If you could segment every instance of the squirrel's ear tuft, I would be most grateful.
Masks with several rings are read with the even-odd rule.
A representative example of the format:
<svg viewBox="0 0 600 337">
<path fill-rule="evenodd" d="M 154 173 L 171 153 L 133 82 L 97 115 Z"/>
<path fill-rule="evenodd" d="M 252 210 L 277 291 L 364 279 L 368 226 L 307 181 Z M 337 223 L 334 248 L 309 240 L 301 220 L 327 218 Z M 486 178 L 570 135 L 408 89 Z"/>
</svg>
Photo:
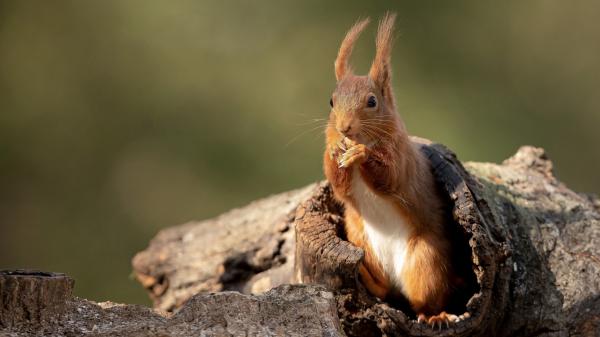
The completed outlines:
<svg viewBox="0 0 600 337">
<path fill-rule="evenodd" d="M 376 54 L 373 63 L 369 72 L 369 76 L 376 84 L 382 88 L 386 87 L 390 84 L 391 74 L 391 54 L 393 39 L 394 25 L 396 17 L 396 13 L 388 13 L 380 20 L 376 40 Z"/>
<path fill-rule="evenodd" d="M 353 46 L 355 42 L 358 38 L 360 34 L 368 24 L 370 20 L 368 17 L 355 23 L 351 29 L 347 33 L 341 45 L 336 59 L 334 64 L 335 70 L 336 79 L 339 81 L 345 76 L 347 72 L 351 71 L 349 66 L 348 61 L 352 52 Z"/>
</svg>

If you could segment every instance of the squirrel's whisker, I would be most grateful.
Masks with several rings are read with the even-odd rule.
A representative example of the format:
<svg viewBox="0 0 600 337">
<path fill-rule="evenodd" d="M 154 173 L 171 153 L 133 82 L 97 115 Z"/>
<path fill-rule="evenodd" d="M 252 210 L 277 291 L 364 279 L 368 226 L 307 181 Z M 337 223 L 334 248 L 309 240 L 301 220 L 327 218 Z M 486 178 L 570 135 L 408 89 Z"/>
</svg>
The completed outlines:
<svg viewBox="0 0 600 337">
<path fill-rule="evenodd" d="M 330 124 L 325 124 L 323 125 L 318 125 L 307 130 L 302 131 L 302 132 L 295 136 L 288 142 L 283 146 L 286 147 L 287 147 L 302 136 L 308 133 L 313 132 L 320 129 L 323 129 L 329 125 Z"/>
<path fill-rule="evenodd" d="M 296 124 L 296 126 L 303 126 L 317 123 L 326 121 L 328 119 L 320 118 L 317 118 Z"/>
<path fill-rule="evenodd" d="M 380 132 L 387 136 L 391 139 L 394 137 L 392 133 L 379 127 L 371 125 L 364 125 L 364 129 L 368 129 L 376 133 Z"/>
</svg>

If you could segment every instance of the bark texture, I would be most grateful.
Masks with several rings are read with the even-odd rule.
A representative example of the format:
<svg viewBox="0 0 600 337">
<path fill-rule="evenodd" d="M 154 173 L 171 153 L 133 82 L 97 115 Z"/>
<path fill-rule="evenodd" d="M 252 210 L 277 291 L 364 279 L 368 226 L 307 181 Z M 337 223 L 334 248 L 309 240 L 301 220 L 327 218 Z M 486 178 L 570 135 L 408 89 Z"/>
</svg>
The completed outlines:
<svg viewBox="0 0 600 337">
<path fill-rule="evenodd" d="M 65 310 L 65 302 L 71 298 L 74 281 L 64 274 L 33 271 L 29 270 L 0 270 L 0 327 L 12 327 L 17 328 L 21 326 L 51 323 L 60 320 Z"/>
<path fill-rule="evenodd" d="M 553 176 L 551 163 L 541 148 L 525 147 L 501 164 L 467 163 L 463 166 L 450 151 L 442 146 L 415 139 L 422 143 L 441 188 L 448 194 L 449 212 L 455 221 L 456 243 L 464 248 L 465 264 L 471 267 L 476 284 L 463 305 L 469 317 L 448 329 L 438 331 L 416 323 L 412 314 L 402 303 L 385 303 L 369 295 L 357 279 L 356 269 L 364 253 L 344 240 L 342 207 L 333 200 L 329 186 L 322 183 L 263 199 L 210 220 L 165 229 L 132 261 L 136 276 L 154 300 L 156 309 L 110 303 L 96 303 L 70 298 L 69 286 L 61 295 L 44 297 L 41 283 L 31 280 L 28 287 L 7 286 L 10 275 L 0 274 L 1 336 L 53 335 L 58 336 L 274 336 L 445 336 L 600 336 L 600 201 L 594 197 L 573 192 Z M 39 298 L 35 302 L 20 301 L 15 289 Z M 46 312 L 48 319 L 37 319 L 23 312 Z M 279 285 L 293 282 L 318 283 L 323 285 Z M 243 294 L 223 290 L 240 290 Z"/>
<path fill-rule="evenodd" d="M 337 316 L 334 295 L 321 286 L 283 285 L 258 296 L 247 295 L 230 291 L 192 296 L 175 315 L 153 310 L 142 306 L 117 304 L 109 302 L 97 303 L 75 298 L 62 303 L 64 309 L 59 320 L 30 321 L 23 317 L 18 318 L 24 324 L 8 327 L 0 327 L 0 336 L 5 337 L 37 336 L 136 337 L 178 337 L 201 336 L 207 337 L 236 336 L 289 336 L 300 337 L 343 336 Z"/>
<path fill-rule="evenodd" d="M 293 254 L 295 243 L 291 226 L 297 205 L 310 196 L 314 189 L 314 184 L 303 188 L 256 201 L 242 208 L 232 210 L 213 219 L 199 222 L 194 222 L 162 230 L 150 243 L 149 247 L 135 256 L 132 263 L 136 278 L 148 290 L 156 308 L 170 311 L 180 306 L 186 300 L 197 293 L 230 290 L 236 290 L 246 293 L 260 293 L 282 283 L 289 283 L 293 264 Z"/>
<path fill-rule="evenodd" d="M 465 166 L 478 177 L 484 188 L 482 197 L 489 201 L 490 209 L 500 224 L 506 229 L 512 253 L 512 266 L 506 319 L 502 323 L 503 336 L 600 336 L 600 201 L 595 197 L 573 192 L 555 178 L 552 172 L 552 163 L 541 148 L 524 147 L 501 165 L 472 163 Z"/>
<path fill-rule="evenodd" d="M 362 251 L 343 240 L 341 205 L 337 205 L 328 184 L 322 184 L 313 197 L 298 207 L 296 215 L 296 275 L 301 282 L 324 284 L 337 291 L 340 318 L 348 335 L 363 336 L 365 331 L 371 331 L 373 335 L 406 336 L 436 336 L 441 335 L 464 336 L 491 336 L 497 332 L 504 318 L 510 275 L 510 248 L 506 241 L 506 234 L 494 219 L 484 198 L 480 198 L 479 186 L 465 170 L 453 154 L 443 146 L 430 144 L 424 140 L 414 139 L 422 144 L 422 151 L 428 156 L 441 190 L 447 195 L 455 227 L 452 243 L 465 248 L 460 258 L 468 268 L 473 270 L 473 279 L 472 294 L 464 294 L 462 303 L 456 303 L 456 307 L 466 307 L 468 318 L 441 331 L 416 322 L 414 315 L 406 304 L 398 303 L 393 307 L 369 295 L 358 281 L 358 269 L 362 256 Z M 464 309 L 453 314 L 464 314 Z"/>
<path fill-rule="evenodd" d="M 368 330 L 372 335 L 407 336 L 600 336 L 600 218 L 597 198 L 573 192 L 553 176 L 551 163 L 541 148 L 524 147 L 501 165 L 482 163 L 466 163 L 467 172 L 451 152 L 442 146 L 433 144 L 425 148 L 439 182 L 449 195 L 453 208 L 452 213 L 471 250 L 473 267 L 479 286 L 466 305 L 470 318 L 440 332 L 415 322 L 414 318 L 368 295 L 359 284 L 353 289 L 346 286 L 356 278 L 356 270 L 346 261 L 356 261 L 356 251 L 335 243 L 339 239 L 322 237 L 340 236 L 340 210 L 331 197 L 331 191 L 325 183 L 315 196 L 298 207 L 296 229 L 299 249 L 304 249 L 297 256 L 297 275 L 302 281 L 322 283 L 336 290 L 339 314 L 346 333 L 351 336 L 365 336 Z M 333 282 L 329 274 L 336 273 L 335 266 L 342 266 L 344 282 Z M 330 246 L 312 247 L 311 242 L 333 242 Z M 314 260 L 319 261 L 317 266 L 313 265 Z"/>
<path fill-rule="evenodd" d="M 356 279 L 356 266 L 362 257 L 362 251 L 343 240 L 342 208 L 333 201 L 327 183 L 322 183 L 285 195 L 288 201 L 286 211 L 297 209 L 295 215 L 287 215 L 285 228 L 293 228 L 298 233 L 295 249 L 292 236 L 285 237 L 282 246 L 293 248 L 280 252 L 285 257 L 287 272 L 291 272 L 290 261 L 295 261 L 297 267 L 292 275 L 279 274 L 275 281 L 269 279 L 268 270 L 261 272 L 262 283 L 312 282 L 324 284 L 335 291 L 340 319 L 346 334 L 353 336 L 383 335 L 396 336 L 430 336 L 434 335 L 479 336 L 600 336 L 600 202 L 596 198 L 571 191 L 554 177 L 551 163 L 541 148 L 523 147 L 513 156 L 501 164 L 481 163 L 465 163 L 464 168 L 451 151 L 442 146 L 415 138 L 416 142 L 428 144 L 425 148 L 441 187 L 447 192 L 459 233 L 471 258 L 471 262 L 478 286 L 465 305 L 470 318 L 440 333 L 428 327 L 416 324 L 412 315 L 401 305 L 384 303 L 368 295 Z M 180 237 L 192 226 L 211 226 L 209 222 L 166 229 L 159 237 L 171 232 Z M 162 248 L 168 259 L 184 246 L 192 244 L 180 240 L 168 248 Z M 155 258 L 143 261 L 145 270 L 151 271 L 162 263 Z M 261 211 L 267 214 L 278 211 L 277 203 L 271 203 Z M 146 252 L 161 250 L 161 241 L 154 240 Z M 180 289 L 175 303 L 183 301 L 191 295 Z M 251 279 L 241 280 L 239 289 L 250 293 L 252 289 L 244 283 Z M 170 281 L 178 275 L 166 273 L 160 276 Z M 214 279 L 218 279 L 223 268 L 216 268 Z M 251 206 L 239 212 L 253 212 Z M 228 261 L 226 253 L 218 260 Z M 142 265 L 134 264 L 136 271 Z"/>
</svg>

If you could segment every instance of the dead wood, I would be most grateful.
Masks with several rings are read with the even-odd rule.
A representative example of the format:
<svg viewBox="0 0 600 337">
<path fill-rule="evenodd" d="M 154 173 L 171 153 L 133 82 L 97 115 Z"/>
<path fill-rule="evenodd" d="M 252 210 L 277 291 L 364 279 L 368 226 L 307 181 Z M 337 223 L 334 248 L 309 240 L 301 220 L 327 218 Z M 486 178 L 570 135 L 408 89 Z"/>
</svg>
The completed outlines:
<svg viewBox="0 0 600 337">
<path fill-rule="evenodd" d="M 324 336 L 339 337 L 343 336 L 337 316 L 334 295 L 321 286 L 283 285 L 258 296 L 246 295 L 236 292 L 221 292 L 209 294 L 200 294 L 192 297 L 174 314 L 152 310 L 143 306 L 118 304 L 109 302 L 96 303 L 78 298 L 62 299 L 60 319 L 40 320 L 25 316 L 14 316 L 16 312 L 3 312 L 6 318 L 19 322 L 18 325 L 4 326 L 0 324 L 0 336 L 5 337 L 46 336 L 129 337 L 178 337 L 201 336 L 211 337 L 232 336 L 268 336 L 319 337 Z M 31 305 L 27 307 L 36 310 L 46 310 L 40 301 L 40 307 Z M 47 309 L 51 312 L 55 309 Z"/>
<path fill-rule="evenodd" d="M 310 196 L 315 185 L 310 185 L 304 188 L 284 193 L 256 201 L 242 208 L 232 210 L 213 219 L 197 222 L 193 222 L 163 230 L 151 241 L 149 247 L 135 256 L 132 262 L 136 277 L 148 291 L 156 307 L 165 310 L 172 310 L 180 306 L 186 300 L 197 293 L 227 290 L 237 290 L 247 293 L 264 291 L 283 283 L 289 283 L 292 270 L 294 245 L 292 223 L 295 209 L 299 203 Z"/>
<path fill-rule="evenodd" d="M 510 272 L 510 249 L 506 243 L 506 237 L 491 215 L 485 199 L 476 197 L 480 194 L 477 184 L 464 169 L 460 163 L 450 151 L 440 145 L 424 145 L 423 150 L 431 161 L 433 170 L 443 192 L 447 195 L 458 233 L 454 242 L 472 248 L 462 256 L 466 265 L 471 265 L 477 279 L 478 286 L 473 286 L 471 296 L 465 296 L 466 308 L 470 318 L 441 331 L 415 322 L 415 316 L 407 315 L 409 309 L 407 305 L 392 306 L 369 295 L 357 279 L 359 262 L 362 258 L 362 251 L 343 240 L 342 211 L 334 199 L 329 185 L 324 183 L 313 197 L 298 207 L 296 215 L 296 274 L 302 282 L 324 284 L 338 291 L 339 314 L 347 334 L 361 337 L 366 329 L 392 336 L 428 336 L 449 335 L 458 336 L 489 335 L 498 329 L 498 324 L 502 322 L 507 298 Z"/>
<path fill-rule="evenodd" d="M 524 147 L 502 164 L 468 163 L 463 166 L 451 151 L 438 144 L 430 144 L 424 147 L 441 187 L 447 192 L 457 230 L 471 259 L 471 265 L 478 284 L 463 305 L 472 316 L 449 330 L 443 330 L 441 335 L 478 336 L 596 335 L 600 325 L 600 236 L 598 199 L 571 191 L 554 177 L 551 163 L 541 148 Z M 322 183 L 303 191 L 303 198 L 312 193 L 312 197 L 304 200 L 294 216 L 288 218 L 286 228 L 295 228 L 297 241 L 294 249 L 285 251 L 286 272 L 291 272 L 290 260 L 297 262 L 293 275 L 279 273 L 275 281 L 269 279 L 267 270 L 260 273 L 264 284 L 298 281 L 324 284 L 335 290 L 341 322 L 348 335 L 366 335 L 367 329 L 374 334 L 427 336 L 439 334 L 426 327 L 415 324 L 412 314 L 401 304 L 383 303 L 367 295 L 356 278 L 356 266 L 363 253 L 343 239 L 342 208 L 333 201 L 327 184 Z M 215 280 L 227 266 L 228 256 L 219 256 L 221 268 L 215 268 Z M 171 272 L 154 275 L 176 283 L 178 277 Z M 155 259 L 145 261 L 145 270 L 151 270 L 162 263 Z M 181 227 L 164 230 L 182 237 L 186 230 Z M 161 245 L 155 240 L 147 251 L 160 251 Z M 166 259 L 172 259 L 171 249 L 163 248 Z M 181 295 L 176 302 L 183 302 L 188 294 L 179 289 Z M 251 291 L 242 280 L 239 289 Z M 295 209 L 296 205 L 286 204 L 286 211 Z M 173 247 L 190 245 L 174 242 Z M 242 253 L 251 255 L 255 248 Z M 303 200 L 286 195 L 296 202 Z M 289 235 L 281 246 L 288 245 Z M 275 210 L 263 209 L 268 215 Z M 250 207 L 242 212 L 252 212 Z M 165 309 L 172 308 L 158 304 Z"/>
<path fill-rule="evenodd" d="M 473 271 L 473 286 L 458 305 L 470 314 L 469 318 L 441 332 L 415 323 L 413 313 L 402 303 L 385 303 L 369 295 L 358 280 L 356 269 L 364 253 L 344 240 L 342 207 L 333 200 L 329 186 L 321 183 L 261 200 L 213 219 L 165 229 L 132 262 L 139 281 L 147 288 L 157 307 L 167 311 L 153 311 L 145 307 L 71 299 L 68 277 L 55 295 L 46 296 L 44 281 L 30 280 L 27 286 L 12 287 L 11 275 L 0 274 L 0 336 L 56 335 L 61 336 L 176 336 L 199 335 L 212 336 L 233 335 L 338 336 L 343 332 L 349 336 L 600 336 L 600 201 L 594 197 L 573 192 L 554 177 L 551 163 L 541 148 L 525 147 L 501 164 L 467 163 L 463 166 L 451 151 L 442 146 L 414 139 L 422 143 L 441 188 L 447 194 L 456 235 L 455 239 L 465 257 L 465 266 Z M 259 294 L 274 287 L 263 295 L 245 295 L 235 292 L 208 292 L 230 290 Z M 292 282 L 315 283 L 319 285 L 278 285 Z M 32 303 L 20 298 L 36 298 Z"/>
<path fill-rule="evenodd" d="M 65 308 L 66 301 L 71 298 L 74 281 L 64 274 L 23 270 L 0 270 L 0 327 L 12 327 L 17 328 L 24 325 L 52 323 L 60 320 Z"/>
</svg>

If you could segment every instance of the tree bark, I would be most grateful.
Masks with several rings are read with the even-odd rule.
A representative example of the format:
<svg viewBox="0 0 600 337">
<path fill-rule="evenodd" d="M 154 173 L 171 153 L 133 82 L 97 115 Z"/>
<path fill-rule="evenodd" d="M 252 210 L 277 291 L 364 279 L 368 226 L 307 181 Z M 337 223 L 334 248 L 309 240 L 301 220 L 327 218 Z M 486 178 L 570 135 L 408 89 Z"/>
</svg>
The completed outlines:
<svg viewBox="0 0 600 337">
<path fill-rule="evenodd" d="M 12 327 L 17 328 L 24 325 L 47 324 L 60 320 L 65 308 L 66 301 L 71 298 L 74 281 L 64 274 L 33 271 L 27 270 L 0 270 L 0 327 Z"/>
<path fill-rule="evenodd" d="M 422 150 L 430 161 L 441 190 L 447 196 L 456 229 L 452 240 L 453 244 L 471 248 L 457 257 L 474 272 L 472 290 L 458 306 L 465 306 L 468 318 L 441 331 L 415 321 L 414 312 L 409 317 L 410 307 L 401 304 L 393 307 L 369 295 L 358 280 L 358 268 L 363 256 L 362 251 L 341 238 L 342 206 L 336 205 L 329 184 L 322 184 L 315 196 L 299 206 L 296 215 L 296 274 L 301 282 L 324 284 L 338 291 L 339 313 L 347 335 L 363 336 L 365 330 L 371 330 L 391 336 L 436 336 L 441 335 L 464 336 L 493 336 L 504 318 L 510 273 L 511 253 L 503 228 L 496 223 L 485 199 L 480 197 L 479 187 L 452 153 L 442 146 L 429 144 L 423 140 L 415 140 L 423 143 Z"/>
<path fill-rule="evenodd" d="M 160 232 L 147 249 L 134 258 L 133 265 L 137 278 L 148 290 L 157 310 L 131 305 L 92 302 L 70 297 L 71 282 L 67 277 L 55 295 L 46 296 L 44 274 L 29 275 L 28 286 L 13 287 L 15 275 L 0 274 L 0 336 L 56 335 L 61 336 L 254 336 L 434 336 L 600 336 L 600 202 L 597 198 L 573 192 L 553 176 L 551 163 L 541 148 L 525 147 L 501 164 L 467 163 L 463 166 L 450 151 L 442 146 L 415 139 L 423 144 L 441 189 L 448 195 L 449 212 L 455 221 L 453 242 L 462 249 L 466 267 L 473 270 L 473 286 L 462 304 L 467 314 L 464 320 L 439 332 L 414 321 L 414 316 L 403 303 L 385 303 L 368 294 L 357 278 L 357 267 L 364 253 L 344 240 L 342 207 L 334 201 L 329 185 L 324 182 L 257 201 L 211 220 L 169 228 Z M 316 283 L 321 285 L 281 285 L 295 282 Z"/>
<path fill-rule="evenodd" d="M 465 306 L 470 317 L 448 329 L 443 329 L 441 335 L 470 336 L 596 336 L 600 328 L 600 202 L 596 198 L 573 192 L 553 176 L 551 163 L 541 148 L 524 147 L 500 165 L 487 163 L 467 163 L 463 166 L 453 153 L 439 144 L 432 144 L 420 139 L 413 140 L 425 144 L 424 150 L 428 156 L 441 187 L 448 195 L 459 238 L 470 255 L 464 264 L 471 264 L 478 284 Z M 342 209 L 333 199 L 327 183 L 321 183 L 302 190 L 300 199 L 286 193 L 286 212 L 297 208 L 295 215 L 287 215 L 285 227 L 296 230 L 296 243 L 287 235 L 282 245 L 291 248 L 279 253 L 280 267 L 286 270 L 273 280 L 268 277 L 269 268 L 239 282 L 238 288 L 250 293 L 257 277 L 270 286 L 291 282 L 320 283 L 335 291 L 340 319 L 346 333 L 351 336 L 365 336 L 369 330 L 373 335 L 406 336 L 425 336 L 440 335 L 429 327 L 417 324 L 410 312 L 401 305 L 384 303 L 367 294 L 356 277 L 356 267 L 362 258 L 362 251 L 344 240 Z M 144 275 L 177 282 L 177 273 L 155 268 L 168 260 L 171 270 L 186 269 L 194 262 L 192 255 L 172 261 L 175 252 L 190 249 L 189 244 L 177 239 L 165 246 L 162 240 L 155 240 L 143 254 L 156 255 L 160 251 L 165 257 L 160 261 L 149 259 L 133 265 L 136 271 L 144 268 Z M 158 237 L 174 232 L 178 238 L 193 227 L 198 234 L 202 228 L 214 227 L 215 222 L 210 220 L 202 223 L 167 229 Z M 216 258 L 219 262 L 213 279 L 218 279 L 221 271 L 228 270 L 229 255 L 225 253 Z M 188 294 L 180 288 L 176 302 L 183 302 Z M 275 202 L 273 210 L 266 207 L 261 211 L 269 214 L 279 211 Z M 174 308 L 158 300 L 157 306 L 169 311 Z M 254 248 L 241 252 L 242 256 L 253 256 Z M 291 270 L 291 260 L 296 262 L 293 274 L 288 274 Z M 237 243 L 227 242 L 226 247 L 239 247 Z M 251 205 L 238 213 L 252 212 Z M 268 222 L 267 227 L 276 228 L 275 222 Z M 218 222 L 230 221 L 226 216 Z M 226 287 L 226 283 L 216 287 Z"/>
<path fill-rule="evenodd" d="M 132 263 L 137 279 L 147 289 L 156 307 L 163 310 L 172 311 L 196 293 L 229 290 L 237 290 L 246 293 L 260 293 L 282 283 L 289 283 L 293 265 L 294 233 L 290 226 L 293 222 L 295 209 L 299 203 L 310 197 L 316 185 L 312 184 L 306 187 L 253 202 L 242 208 L 232 210 L 213 219 L 190 223 L 162 230 L 150 243 L 150 247 L 134 256 Z"/>
<path fill-rule="evenodd" d="M 152 310 L 143 306 L 115 304 L 110 302 L 96 303 L 78 298 L 52 299 L 53 303 L 60 302 L 60 319 L 38 320 L 31 317 L 20 315 L 18 311 L 3 312 L 3 316 L 11 321 L 11 326 L 0 325 L 0 337 L 46 336 L 125 337 L 130 337 L 249 336 L 339 337 L 344 336 L 337 315 L 334 295 L 321 286 L 281 285 L 261 295 L 253 296 L 230 291 L 207 294 L 200 294 L 192 297 L 174 314 Z M 27 307 L 36 311 L 43 310 L 54 315 L 56 307 L 44 308 L 44 301 L 49 298 Z M 35 275 L 36 282 L 45 282 Z M 6 280 L 6 275 L 0 275 L 0 280 Z"/>
</svg>

